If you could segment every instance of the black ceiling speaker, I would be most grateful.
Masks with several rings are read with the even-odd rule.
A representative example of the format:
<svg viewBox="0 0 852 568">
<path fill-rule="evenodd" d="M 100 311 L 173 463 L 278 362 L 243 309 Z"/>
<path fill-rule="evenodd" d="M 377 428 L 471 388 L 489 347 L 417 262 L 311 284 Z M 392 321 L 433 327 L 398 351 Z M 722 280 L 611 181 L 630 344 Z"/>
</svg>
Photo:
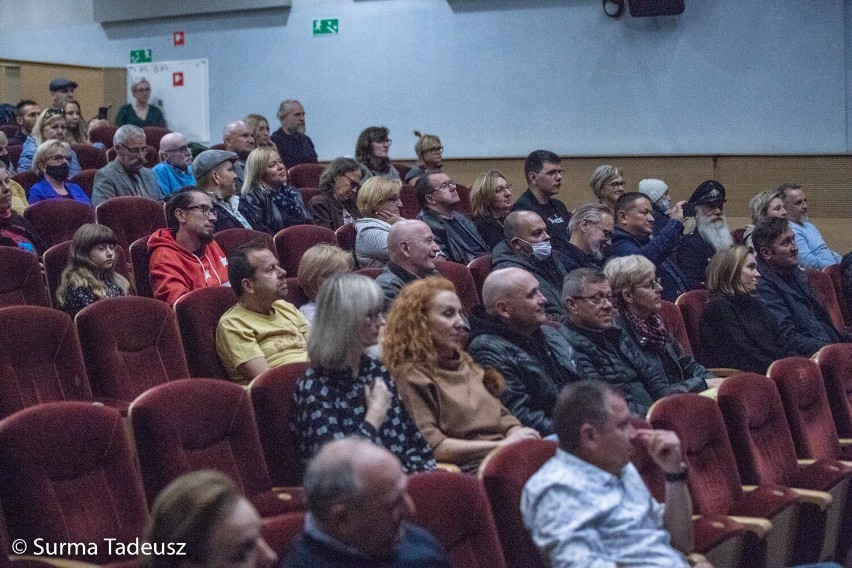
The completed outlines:
<svg viewBox="0 0 852 568">
<path fill-rule="evenodd" d="M 672 15 L 678 15 L 683 13 L 685 8 L 684 0 L 627 0 L 630 15 L 634 17 L 646 17 Z"/>
</svg>

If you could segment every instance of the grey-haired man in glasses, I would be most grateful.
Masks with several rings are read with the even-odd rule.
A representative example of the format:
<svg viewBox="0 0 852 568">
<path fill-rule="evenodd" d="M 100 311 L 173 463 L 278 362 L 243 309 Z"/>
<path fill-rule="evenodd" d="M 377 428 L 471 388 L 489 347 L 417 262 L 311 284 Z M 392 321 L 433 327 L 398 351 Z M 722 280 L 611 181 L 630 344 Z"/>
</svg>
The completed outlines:
<svg viewBox="0 0 852 568">
<path fill-rule="evenodd" d="M 144 131 L 139 127 L 132 125 L 125 125 L 117 129 L 113 139 L 113 145 L 116 151 L 116 158 L 98 171 L 95 176 L 92 197 L 92 205 L 96 206 L 107 199 L 118 196 L 140 196 L 160 201 L 160 188 L 157 177 L 153 171 L 145 166 L 148 148 Z"/>
<path fill-rule="evenodd" d="M 189 147 L 187 138 L 178 132 L 170 132 L 162 137 L 160 141 L 159 156 L 161 161 L 153 167 L 153 171 L 156 175 L 159 183 L 161 197 L 165 198 L 184 187 L 196 185 L 197 181 L 192 169 L 192 154 Z"/>
</svg>

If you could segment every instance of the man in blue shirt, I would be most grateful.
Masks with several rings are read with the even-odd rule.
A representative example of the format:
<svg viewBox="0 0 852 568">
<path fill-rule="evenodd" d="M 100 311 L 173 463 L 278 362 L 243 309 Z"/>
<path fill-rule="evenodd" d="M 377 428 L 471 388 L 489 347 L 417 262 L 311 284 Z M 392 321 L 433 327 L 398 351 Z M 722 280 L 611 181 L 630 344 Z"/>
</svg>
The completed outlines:
<svg viewBox="0 0 852 568">
<path fill-rule="evenodd" d="M 153 171 L 156 175 L 160 189 L 160 196 L 162 200 L 183 187 L 196 185 L 196 179 L 193 173 L 191 164 L 192 156 L 187 139 L 181 134 L 174 131 L 161 137 L 159 156 L 162 161 L 153 167 Z"/>
<path fill-rule="evenodd" d="M 779 187 L 778 192 L 784 202 L 784 206 L 787 211 L 787 218 L 790 222 L 790 227 L 794 233 L 799 255 L 799 266 L 803 269 L 822 269 L 833 264 L 841 263 L 841 255 L 829 248 L 819 230 L 808 219 L 808 211 L 807 198 L 800 184 L 792 183 L 784 183 Z"/>
</svg>

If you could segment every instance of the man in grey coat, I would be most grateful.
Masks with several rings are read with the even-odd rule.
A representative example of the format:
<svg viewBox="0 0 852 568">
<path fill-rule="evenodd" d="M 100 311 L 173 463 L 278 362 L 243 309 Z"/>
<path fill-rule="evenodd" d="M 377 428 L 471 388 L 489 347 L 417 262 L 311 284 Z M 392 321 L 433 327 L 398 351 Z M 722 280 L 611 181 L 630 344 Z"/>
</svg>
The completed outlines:
<svg viewBox="0 0 852 568">
<path fill-rule="evenodd" d="M 118 156 L 106 166 L 102 168 L 96 173 L 93 185 L 92 204 L 96 206 L 107 199 L 118 196 L 140 196 L 156 200 L 160 200 L 160 189 L 156 175 L 151 169 L 144 167 L 148 148 L 144 131 L 139 127 L 132 125 L 124 125 L 117 130 L 114 136 L 113 143 Z"/>
<path fill-rule="evenodd" d="M 545 299 L 534 276 L 521 268 L 506 268 L 491 272 L 483 284 L 484 309 L 479 305 L 470 321 L 472 339 L 467 350 L 478 364 L 486 368 L 490 367 L 500 372 L 506 381 L 506 388 L 501 395 L 501 401 L 524 425 L 535 429 L 543 436 L 555 434 L 552 418 L 552 410 L 559 392 L 564 386 L 578 379 L 573 360 L 573 350 L 563 336 L 553 327 L 546 325 Z"/>
</svg>

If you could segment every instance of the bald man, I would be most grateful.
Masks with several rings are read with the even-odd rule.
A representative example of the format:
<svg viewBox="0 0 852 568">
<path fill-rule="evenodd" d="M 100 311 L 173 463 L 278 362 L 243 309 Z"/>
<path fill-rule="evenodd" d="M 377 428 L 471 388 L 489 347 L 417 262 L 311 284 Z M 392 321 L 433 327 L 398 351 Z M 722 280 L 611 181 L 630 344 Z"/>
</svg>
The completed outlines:
<svg viewBox="0 0 852 568">
<path fill-rule="evenodd" d="M 500 400 L 524 425 L 535 429 L 543 436 L 553 435 L 555 431 L 551 415 L 552 409 L 561 388 L 579 378 L 573 363 L 573 349 L 564 337 L 546 323 L 547 319 L 545 311 L 546 301 L 539 288 L 539 283 L 533 275 L 519 267 L 494 270 L 486 279 L 483 286 L 484 307 L 479 305 L 470 321 L 472 338 L 468 351 L 482 367 L 492 367 L 501 373 L 507 382 Z"/>
<path fill-rule="evenodd" d="M 192 155 L 186 137 L 176 132 L 171 132 L 161 137 L 159 152 L 160 162 L 152 168 L 157 178 L 160 190 L 160 196 L 162 200 L 182 188 L 196 185 L 196 179 L 192 170 Z"/>
<path fill-rule="evenodd" d="M 401 220 L 394 223 L 390 228 L 387 241 L 389 261 L 384 270 L 376 280 L 384 292 L 388 307 L 406 284 L 427 276 L 436 274 L 435 261 L 440 249 L 431 230 L 427 224 L 418 220 Z"/>
<path fill-rule="evenodd" d="M 521 268 L 533 275 L 539 283 L 539 288 L 546 301 L 545 309 L 548 319 L 561 323 L 565 321 L 567 317 L 561 295 L 562 283 L 567 274 L 567 270 L 554 253 L 551 246 L 551 241 L 545 221 L 534 211 L 518 210 L 509 214 L 504 221 L 505 240 L 494 247 L 492 261 L 494 269 L 513 267 Z"/>
<path fill-rule="evenodd" d="M 245 161 L 250 153 L 257 146 L 251 129 L 242 119 L 228 123 L 223 130 L 223 143 L 227 151 L 235 152 L 239 158 L 233 165 L 233 170 L 236 175 L 236 185 L 238 192 L 242 186 L 244 179 Z"/>
<path fill-rule="evenodd" d="M 451 565 L 439 543 L 425 530 L 406 522 L 414 513 L 414 504 L 407 492 L 407 479 L 397 458 L 385 449 L 361 438 L 349 437 L 326 444 L 308 464 L 304 477 L 305 497 L 309 513 L 306 517 L 304 534 L 296 541 L 284 564 L 288 568 L 318 568 L 348 566 L 377 567 L 381 566 L 447 568 Z"/>
</svg>

